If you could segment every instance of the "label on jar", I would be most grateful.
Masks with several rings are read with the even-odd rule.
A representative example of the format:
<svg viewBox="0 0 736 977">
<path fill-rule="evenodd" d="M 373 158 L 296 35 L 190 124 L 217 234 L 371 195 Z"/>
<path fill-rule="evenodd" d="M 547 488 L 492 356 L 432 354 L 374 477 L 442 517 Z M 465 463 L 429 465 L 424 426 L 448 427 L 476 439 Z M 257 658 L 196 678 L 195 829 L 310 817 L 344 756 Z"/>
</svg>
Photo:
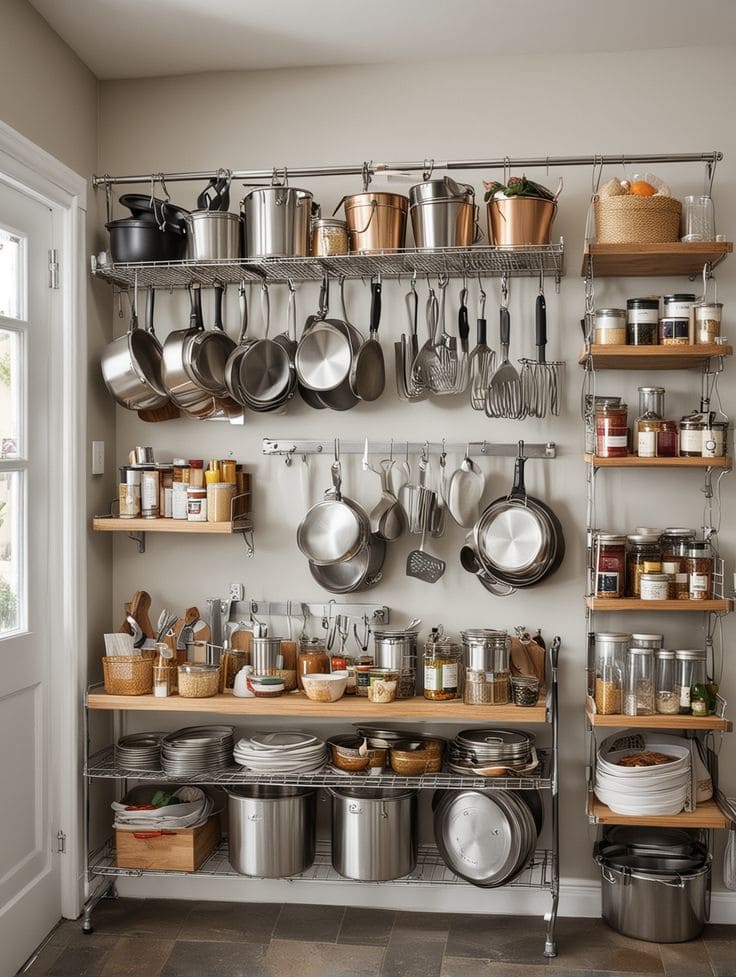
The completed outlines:
<svg viewBox="0 0 736 977">
<path fill-rule="evenodd" d="M 119 512 L 120 518 L 134 518 L 140 516 L 141 512 L 141 493 L 139 484 L 120 483 L 119 488 Z"/>
<path fill-rule="evenodd" d="M 692 301 L 682 301 L 671 299 L 664 302 L 664 307 L 665 317 L 670 318 L 687 320 L 693 303 Z"/>
<path fill-rule="evenodd" d="M 659 306 L 651 309 L 641 308 L 629 308 L 627 311 L 627 321 L 630 323 L 643 324 L 658 324 L 659 318 Z"/>
<path fill-rule="evenodd" d="M 206 498 L 201 498 L 189 496 L 187 503 L 187 517 L 188 521 L 199 521 L 203 522 L 207 521 L 207 502 Z"/>
<path fill-rule="evenodd" d="M 617 596 L 620 594 L 619 585 L 619 572 L 598 572 L 597 579 L 596 592 L 598 596 L 603 596 L 608 595 Z"/>
<path fill-rule="evenodd" d="M 614 448 L 626 448 L 628 444 L 628 435 L 604 435 L 602 439 L 604 450 Z"/>
<path fill-rule="evenodd" d="M 656 431 L 639 431 L 637 439 L 637 454 L 641 457 L 656 457 Z"/>
<path fill-rule="evenodd" d="M 442 688 L 445 690 L 456 690 L 458 686 L 458 667 L 456 662 L 451 664 L 446 664 L 442 666 Z"/>
<path fill-rule="evenodd" d="M 177 519 L 187 519 L 187 491 L 188 487 L 185 483 L 179 482 L 174 482 L 172 489 L 172 518 Z"/>
<path fill-rule="evenodd" d="M 702 457 L 719 457 L 723 456 L 724 452 L 723 429 L 719 428 L 710 429 L 706 428 L 702 430 Z"/>
<path fill-rule="evenodd" d="M 691 573 L 689 577 L 689 586 L 690 594 L 700 596 L 708 592 L 708 574 Z"/>
<path fill-rule="evenodd" d="M 679 567 L 679 562 L 663 562 L 662 567 L 662 572 L 668 574 L 672 576 L 677 580 Z"/>
<path fill-rule="evenodd" d="M 681 453 L 701 454 L 702 450 L 703 438 L 702 429 L 680 429 L 680 449 Z"/>
<path fill-rule="evenodd" d="M 668 596 L 668 581 L 652 581 L 647 579 L 645 575 L 640 576 L 640 598 L 643 600 L 666 600 Z"/>
<path fill-rule="evenodd" d="M 689 685 L 683 685 L 680 689 L 679 705 L 681 710 L 689 710 L 691 703 L 691 691 Z"/>
<path fill-rule="evenodd" d="M 446 691 L 456 691 L 458 684 L 458 676 L 457 663 L 450 663 L 437 666 L 435 665 L 425 666 L 424 673 L 424 690 L 437 692 Z"/>
</svg>

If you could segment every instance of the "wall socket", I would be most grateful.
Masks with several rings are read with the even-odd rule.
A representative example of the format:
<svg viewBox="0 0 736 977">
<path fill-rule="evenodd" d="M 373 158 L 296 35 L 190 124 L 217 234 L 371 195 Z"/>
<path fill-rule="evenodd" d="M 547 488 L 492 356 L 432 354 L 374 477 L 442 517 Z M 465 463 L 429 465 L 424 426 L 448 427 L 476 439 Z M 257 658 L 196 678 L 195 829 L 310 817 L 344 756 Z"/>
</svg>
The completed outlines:
<svg viewBox="0 0 736 977">
<path fill-rule="evenodd" d="M 229 598 L 231 601 L 238 602 L 243 601 L 244 597 L 244 587 L 242 583 L 228 583 L 229 594 Z"/>
</svg>

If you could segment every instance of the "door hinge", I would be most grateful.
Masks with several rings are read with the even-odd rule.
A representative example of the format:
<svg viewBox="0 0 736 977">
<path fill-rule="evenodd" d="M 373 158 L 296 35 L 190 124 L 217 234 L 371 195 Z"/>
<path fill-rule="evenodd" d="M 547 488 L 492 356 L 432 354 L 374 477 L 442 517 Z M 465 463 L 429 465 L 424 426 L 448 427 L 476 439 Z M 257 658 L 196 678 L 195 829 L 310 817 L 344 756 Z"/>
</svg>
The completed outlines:
<svg viewBox="0 0 736 977">
<path fill-rule="evenodd" d="M 56 835 L 57 845 L 57 853 L 66 853 L 66 834 L 61 830 L 59 830 Z"/>
<path fill-rule="evenodd" d="M 48 266 L 49 278 L 48 287 L 51 289 L 59 289 L 59 270 L 58 253 L 57 249 L 49 249 L 48 254 Z"/>
</svg>

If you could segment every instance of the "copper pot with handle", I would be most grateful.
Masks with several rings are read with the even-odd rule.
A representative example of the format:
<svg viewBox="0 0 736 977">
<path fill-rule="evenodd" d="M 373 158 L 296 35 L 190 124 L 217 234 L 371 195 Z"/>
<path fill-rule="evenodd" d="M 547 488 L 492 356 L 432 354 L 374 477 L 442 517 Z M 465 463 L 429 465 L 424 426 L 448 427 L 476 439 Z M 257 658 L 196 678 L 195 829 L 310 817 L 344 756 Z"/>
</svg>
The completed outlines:
<svg viewBox="0 0 736 977">
<path fill-rule="evenodd" d="M 398 250 L 404 248 L 409 200 L 403 195 L 384 192 L 365 192 L 344 197 L 333 214 L 344 205 L 351 253 L 366 253 Z"/>
</svg>

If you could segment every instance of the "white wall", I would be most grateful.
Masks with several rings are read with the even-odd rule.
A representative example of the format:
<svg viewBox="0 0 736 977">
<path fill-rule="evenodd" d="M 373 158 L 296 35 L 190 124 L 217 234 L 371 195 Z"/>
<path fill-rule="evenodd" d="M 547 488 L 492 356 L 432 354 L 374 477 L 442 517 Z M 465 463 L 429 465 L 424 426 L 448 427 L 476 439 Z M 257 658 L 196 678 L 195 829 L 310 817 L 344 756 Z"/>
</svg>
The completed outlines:
<svg viewBox="0 0 736 977">
<path fill-rule="evenodd" d="M 101 86 L 100 171 L 115 173 L 403 159 L 724 150 L 714 190 L 719 230 L 733 238 L 736 221 L 736 143 L 731 122 L 736 73 L 733 48 L 585 55 L 515 57 L 423 64 L 225 74 L 106 83 Z M 227 580 L 243 580 L 250 595 L 262 598 L 322 599 L 295 544 L 294 533 L 305 507 L 299 488 L 299 467 L 261 456 L 262 437 L 424 438 L 557 441 L 559 459 L 528 464 L 529 488 L 560 513 L 569 551 L 561 570 L 541 586 L 505 600 L 491 598 L 460 567 L 456 558 L 464 533 L 455 527 L 430 547 L 448 561 L 447 575 L 434 587 L 404 577 L 405 557 L 416 541 L 405 538 L 391 547 L 383 582 L 365 597 L 391 605 L 395 622 L 420 615 L 426 627 L 442 622 L 452 632 L 466 626 L 541 626 L 545 636 L 562 635 L 562 875 L 567 879 L 595 877 L 589 853 L 594 835 L 584 816 L 584 571 L 585 475 L 578 405 L 582 373 L 577 365 L 584 288 L 579 274 L 591 175 L 586 168 L 564 170 L 566 186 L 553 234 L 565 237 L 567 274 L 558 297 L 547 282 L 551 357 L 567 360 L 562 417 L 538 422 L 490 421 L 454 398 L 408 406 L 397 401 L 391 365 L 385 397 L 346 414 L 315 413 L 296 401 L 285 416 L 249 417 L 245 428 L 180 421 L 143 427 L 132 414 L 118 411 L 118 462 L 135 443 L 153 444 L 158 456 L 216 457 L 232 453 L 255 473 L 256 557 L 248 562 L 239 539 L 192 540 L 149 535 L 146 556 L 138 556 L 125 538 L 115 541 L 113 622 L 117 623 L 121 603 L 140 587 L 151 590 L 155 607 L 203 603 L 207 596 L 224 594 Z M 700 525 L 702 497 L 697 473 L 614 474 L 605 474 L 598 523 L 623 532 L 636 525 Z M 532 354 L 535 282 L 511 283 L 512 356 Z M 699 617 L 644 618 L 626 618 L 631 630 L 661 628 L 670 647 L 699 643 Z M 599 304 L 622 305 L 627 297 L 685 288 L 683 280 L 600 281 Z M 386 354 L 405 326 L 404 284 L 386 283 L 381 333 Z M 698 404 L 698 376 L 663 374 L 669 416 L 677 417 Z M 657 167 L 677 195 L 699 191 L 704 176 L 701 166 Z M 307 181 L 329 213 L 344 193 L 359 190 L 358 179 Z M 187 322 L 184 298 L 160 297 L 156 322 L 160 335 Z M 622 393 L 635 406 L 637 384 L 656 378 L 611 373 L 600 377 L 598 392 Z M 347 489 L 368 506 L 378 498 L 378 479 L 361 474 L 358 462 L 349 466 Z M 724 481 L 723 549 L 731 564 L 736 541 L 732 520 L 736 499 L 731 479 Z M 509 490 L 512 463 L 484 463 L 489 500 Z M 361 282 L 348 285 L 350 317 L 365 329 L 370 302 Z M 727 334 L 735 298 L 733 259 L 718 272 L 719 296 L 725 303 Z M 488 282 L 490 339 L 497 346 L 498 282 Z M 732 744 L 723 745 L 722 781 L 736 793 Z M 299 318 L 315 309 L 316 290 L 308 285 L 299 290 Z M 312 465 L 312 499 L 328 485 L 327 465 Z M 733 411 L 731 363 L 721 389 L 726 409 Z M 191 206 L 195 188 L 171 185 L 177 201 Z M 226 325 L 233 334 L 237 327 L 237 303 L 228 295 Z M 476 185 L 499 174 L 459 173 Z M 453 281 L 449 293 L 452 324 L 459 283 Z M 736 692 L 732 668 L 723 683 L 726 695 Z M 283 323 L 283 295 L 275 298 L 277 325 Z M 601 618 L 599 627 L 620 627 L 623 621 Z M 725 622 L 727 657 L 734 626 Z M 529 174 L 545 181 L 544 171 Z"/>
</svg>

